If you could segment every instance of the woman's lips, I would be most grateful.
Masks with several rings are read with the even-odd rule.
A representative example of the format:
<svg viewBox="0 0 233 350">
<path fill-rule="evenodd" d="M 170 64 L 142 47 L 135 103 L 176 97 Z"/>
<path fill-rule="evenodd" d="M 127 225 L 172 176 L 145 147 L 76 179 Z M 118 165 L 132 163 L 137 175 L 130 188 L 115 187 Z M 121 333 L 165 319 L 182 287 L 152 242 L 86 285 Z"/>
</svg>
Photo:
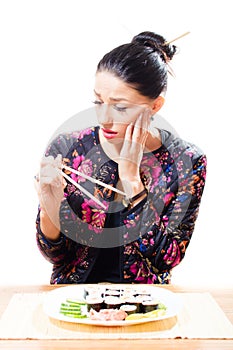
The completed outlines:
<svg viewBox="0 0 233 350">
<path fill-rule="evenodd" d="M 104 137 L 108 139 L 112 139 L 112 138 L 116 137 L 116 136 L 118 133 L 112 130 L 108 129 L 106 129 L 102 128 L 102 132 Z"/>
</svg>

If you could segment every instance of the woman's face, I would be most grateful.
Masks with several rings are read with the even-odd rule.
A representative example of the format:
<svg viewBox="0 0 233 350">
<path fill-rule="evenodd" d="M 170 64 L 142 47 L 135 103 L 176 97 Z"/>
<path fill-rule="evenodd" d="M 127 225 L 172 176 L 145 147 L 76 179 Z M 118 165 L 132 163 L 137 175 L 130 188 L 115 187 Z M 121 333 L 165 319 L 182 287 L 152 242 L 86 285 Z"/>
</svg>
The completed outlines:
<svg viewBox="0 0 233 350">
<path fill-rule="evenodd" d="M 144 112 L 150 110 L 153 115 L 153 105 L 154 101 L 142 95 L 129 85 L 111 73 L 106 71 L 97 72 L 95 82 L 94 92 L 95 96 L 95 100 L 94 102 L 96 106 L 98 121 L 100 125 L 100 131 L 102 135 L 107 142 L 116 143 L 123 139 L 124 137 L 127 126 L 131 123 L 135 123 L 136 119 Z"/>
</svg>

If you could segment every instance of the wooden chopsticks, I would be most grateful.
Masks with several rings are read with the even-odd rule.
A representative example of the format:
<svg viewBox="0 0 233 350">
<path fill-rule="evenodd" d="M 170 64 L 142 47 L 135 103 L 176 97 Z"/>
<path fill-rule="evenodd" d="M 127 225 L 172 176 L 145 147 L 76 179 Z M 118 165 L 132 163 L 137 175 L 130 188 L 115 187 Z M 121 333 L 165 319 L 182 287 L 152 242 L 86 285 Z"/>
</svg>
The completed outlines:
<svg viewBox="0 0 233 350">
<path fill-rule="evenodd" d="M 62 176 L 66 179 L 76 187 L 90 198 L 99 205 L 103 208 L 106 209 L 106 206 L 95 197 L 88 191 L 75 181 L 69 176 L 66 174 L 61 170 L 61 172 Z"/>
<path fill-rule="evenodd" d="M 68 166 L 63 164 L 62 167 L 64 169 L 69 171 L 90 181 L 113 191 L 124 196 L 126 196 L 126 193 L 117 189 L 116 188 L 101 181 L 97 179 L 91 177 L 83 173 Z M 75 181 L 69 176 L 61 170 L 60 170 L 63 177 L 71 183 L 95 202 L 103 208 L 106 209 L 106 206 L 95 197 L 78 183 Z"/>
</svg>

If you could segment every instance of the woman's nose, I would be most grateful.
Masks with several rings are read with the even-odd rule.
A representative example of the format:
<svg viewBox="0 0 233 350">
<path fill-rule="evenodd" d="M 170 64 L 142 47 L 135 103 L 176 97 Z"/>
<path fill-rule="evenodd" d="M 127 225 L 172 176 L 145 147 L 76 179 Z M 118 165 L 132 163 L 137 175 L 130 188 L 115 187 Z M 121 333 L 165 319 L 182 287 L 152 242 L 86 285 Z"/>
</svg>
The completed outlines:
<svg viewBox="0 0 233 350">
<path fill-rule="evenodd" d="M 113 120 L 113 117 L 111 111 L 111 106 L 107 104 L 102 104 L 98 109 L 97 114 L 99 123 L 102 124 L 112 124 Z"/>
</svg>

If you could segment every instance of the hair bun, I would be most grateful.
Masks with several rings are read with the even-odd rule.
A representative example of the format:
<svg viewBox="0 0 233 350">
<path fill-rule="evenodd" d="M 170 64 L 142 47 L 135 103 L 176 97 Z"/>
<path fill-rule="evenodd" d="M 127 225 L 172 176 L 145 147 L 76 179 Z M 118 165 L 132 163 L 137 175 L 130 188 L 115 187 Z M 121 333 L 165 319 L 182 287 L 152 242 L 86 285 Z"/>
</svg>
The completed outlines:
<svg viewBox="0 0 233 350">
<path fill-rule="evenodd" d="M 145 31 L 133 37 L 132 41 L 130 42 L 140 44 L 146 47 L 151 48 L 154 52 L 158 52 L 165 63 L 166 63 L 172 59 L 178 48 L 174 45 L 166 44 L 166 41 L 164 37 L 153 32 L 147 31 Z"/>
</svg>

